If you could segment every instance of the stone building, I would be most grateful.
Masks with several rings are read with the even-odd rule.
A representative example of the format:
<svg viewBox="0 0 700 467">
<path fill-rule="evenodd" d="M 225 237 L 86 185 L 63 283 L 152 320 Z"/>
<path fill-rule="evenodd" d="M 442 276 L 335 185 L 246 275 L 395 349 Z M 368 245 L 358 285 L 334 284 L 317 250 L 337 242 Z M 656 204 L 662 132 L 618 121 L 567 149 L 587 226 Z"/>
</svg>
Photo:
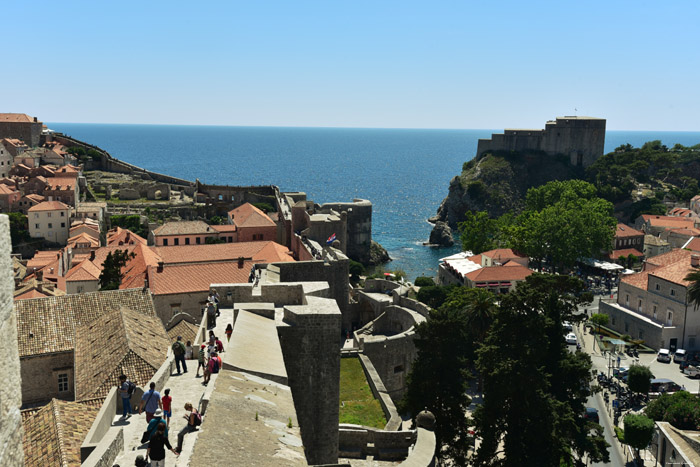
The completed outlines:
<svg viewBox="0 0 700 467">
<path fill-rule="evenodd" d="M 228 212 L 228 217 L 229 223 L 235 226 L 235 241 L 239 242 L 258 241 L 275 241 L 277 237 L 277 226 L 273 220 L 268 217 L 265 213 L 256 207 L 249 203 L 244 204 Z"/>
<path fill-rule="evenodd" d="M 687 291 L 689 284 L 685 279 L 687 274 L 700 266 L 700 256 L 690 251 L 680 249 L 647 259 L 640 273 L 623 276 L 619 285 L 617 302 L 601 301 L 600 312 L 609 315 L 609 326 L 615 331 L 632 336 L 632 338 L 644 340 L 646 345 L 656 349 L 662 348 L 694 350 L 700 350 L 698 339 L 700 332 L 700 315 L 694 312 L 694 306 L 688 302 Z"/>
<path fill-rule="evenodd" d="M 82 325 L 90 323 L 107 315 L 110 311 L 128 309 L 146 316 L 156 317 L 150 293 L 141 289 L 108 291 L 23 300 L 15 300 L 14 305 L 14 312 L 17 322 L 17 335 L 22 379 L 21 390 L 22 401 L 24 405 L 44 403 L 54 398 L 72 401 L 75 397 L 75 377 L 74 366 L 75 360 L 76 330 Z"/>
<path fill-rule="evenodd" d="M 491 139 L 479 139 L 476 157 L 486 152 L 503 151 L 525 152 L 530 151 L 541 151 L 549 155 L 563 155 L 569 157 L 572 165 L 587 167 L 597 160 L 604 152 L 606 120 L 601 118 L 571 116 L 557 117 L 555 121 L 547 121 L 544 130 L 536 129 L 506 129 L 503 134 L 493 134 Z"/>
<path fill-rule="evenodd" d="M 0 367 L 0 396 L 0 458 L 0 465 L 10 467 L 23 466 L 23 458 L 22 441 L 23 437 L 22 422 L 19 409 L 21 404 L 21 392 L 16 389 L 21 383 L 21 375 L 17 341 L 17 327 L 16 316 L 12 309 L 14 284 L 12 263 L 10 258 L 11 246 L 9 230 L 9 221 L 7 215 L 0 215 L 0 342 L 2 342 L 0 353 L 3 363 Z"/>
<path fill-rule="evenodd" d="M 38 121 L 37 117 L 31 117 L 25 114 L 19 113 L 0 113 L 0 139 L 5 138 L 13 138 L 21 140 L 31 147 L 39 147 L 42 131 L 43 122 Z"/>
<path fill-rule="evenodd" d="M 28 215 L 29 233 L 32 238 L 43 238 L 48 241 L 61 245 L 65 245 L 69 237 L 70 223 L 70 206 L 58 201 L 46 201 L 33 206 L 28 209 Z"/>
<path fill-rule="evenodd" d="M 179 221 L 175 222 L 167 222 L 153 230 L 149 237 L 149 243 L 156 246 L 204 245 L 209 238 L 214 239 L 218 239 L 219 235 L 218 231 L 214 229 L 203 221 Z"/>
</svg>

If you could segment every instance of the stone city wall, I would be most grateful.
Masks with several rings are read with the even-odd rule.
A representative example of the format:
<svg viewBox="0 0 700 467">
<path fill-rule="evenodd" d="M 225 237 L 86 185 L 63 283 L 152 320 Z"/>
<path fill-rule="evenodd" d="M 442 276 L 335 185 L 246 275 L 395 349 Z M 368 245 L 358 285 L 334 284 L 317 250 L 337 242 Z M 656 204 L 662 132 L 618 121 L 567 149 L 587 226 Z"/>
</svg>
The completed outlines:
<svg viewBox="0 0 700 467">
<path fill-rule="evenodd" d="M 174 315 L 176 310 L 190 315 L 197 324 L 202 320 L 202 310 L 206 303 L 208 295 L 208 290 L 201 292 L 197 292 L 176 294 L 160 295 L 153 295 L 153 301 L 156 314 L 160 318 L 164 325 L 170 321 Z"/>
<path fill-rule="evenodd" d="M 372 202 L 362 199 L 354 199 L 352 202 L 325 203 L 319 207 L 321 212 L 331 209 L 340 213 L 347 212 L 347 225 L 346 254 L 352 259 L 367 265 L 369 259 L 369 255 L 372 238 Z"/>
<path fill-rule="evenodd" d="M 38 122 L 35 116 L 35 122 L 0 122 L 0 139 L 7 138 L 15 138 L 21 140 L 30 147 L 35 147 L 39 146 L 41 140 L 42 126 L 42 122 Z"/>
<path fill-rule="evenodd" d="M 11 247 L 9 231 L 9 223 L 7 215 L 0 215 L 0 340 L 2 344 L 0 354 L 3 363 L 0 367 L 0 396 L 0 465 L 9 467 L 22 466 L 24 461 L 22 441 L 23 432 L 20 412 L 21 400 L 21 393 L 18 389 L 21 383 L 20 363 L 17 342 L 17 327 L 13 304 L 14 281 L 12 275 L 12 266 L 10 258 Z"/>
<path fill-rule="evenodd" d="M 408 455 L 409 449 L 417 440 L 417 434 L 416 430 L 406 431 L 390 431 L 350 424 L 340 424 L 339 433 L 339 456 L 346 458 L 365 458 L 369 455 L 373 455 L 374 459 L 386 461 L 404 460 Z"/>
</svg>

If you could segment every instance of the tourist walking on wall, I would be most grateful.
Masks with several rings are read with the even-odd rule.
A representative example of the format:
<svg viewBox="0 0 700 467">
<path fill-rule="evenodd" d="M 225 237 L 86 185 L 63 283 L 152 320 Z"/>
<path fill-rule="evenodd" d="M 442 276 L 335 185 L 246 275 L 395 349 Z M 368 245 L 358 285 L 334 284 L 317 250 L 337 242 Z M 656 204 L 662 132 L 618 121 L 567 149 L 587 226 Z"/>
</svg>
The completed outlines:
<svg viewBox="0 0 700 467">
<path fill-rule="evenodd" d="M 208 329 L 212 329 L 215 328 L 216 324 L 216 310 L 215 306 L 213 302 L 209 301 L 206 306 L 207 322 Z"/>
<path fill-rule="evenodd" d="M 164 394 L 162 398 L 163 414 L 163 418 L 166 419 L 166 426 L 169 427 L 172 414 L 171 408 L 172 398 L 169 394 L 170 394 L 170 388 L 164 390 Z"/>
<path fill-rule="evenodd" d="M 178 433 L 178 442 L 176 450 L 178 454 L 182 451 L 182 447 L 185 435 L 191 432 L 196 431 L 197 426 L 201 425 L 201 416 L 197 410 L 193 408 L 192 404 L 188 402 L 184 407 L 187 412 L 183 417 L 188 421 L 186 426 Z"/>
<path fill-rule="evenodd" d="M 144 392 L 141 403 L 139 409 L 139 416 L 144 410 L 146 413 L 146 419 L 149 423 L 153 418 L 155 412 L 158 408 L 162 409 L 162 405 L 160 393 L 157 391 L 155 391 L 155 383 L 151 382 L 149 386 L 150 388 L 148 392 Z"/>
<path fill-rule="evenodd" d="M 226 328 L 225 333 L 227 337 L 227 341 L 231 341 L 230 340 L 233 330 L 231 323 L 229 323 Z"/>
<path fill-rule="evenodd" d="M 218 373 L 220 369 L 222 364 L 222 360 L 218 356 L 216 352 L 213 352 L 209 360 L 206 368 L 204 372 L 204 380 L 202 384 L 207 385 L 209 382 L 212 374 Z"/>
<path fill-rule="evenodd" d="M 199 377 L 199 373 L 200 367 L 204 373 L 205 369 L 205 361 L 206 345 L 202 343 L 198 352 L 198 365 L 196 373 L 196 377 L 198 378 Z"/>
<path fill-rule="evenodd" d="M 181 374 L 180 367 L 181 363 L 184 373 L 187 373 L 187 368 L 185 358 L 186 349 L 181 336 L 177 336 L 177 341 L 172 344 L 172 349 L 175 356 L 175 360 L 177 369 L 177 375 Z"/>
<path fill-rule="evenodd" d="M 156 430 L 150 441 L 146 456 L 146 460 L 148 460 L 150 456 L 151 467 L 165 467 L 165 447 L 177 455 L 179 455 L 179 452 L 172 448 L 167 436 L 167 430 L 164 422 L 160 422 L 157 426 Z"/>
<path fill-rule="evenodd" d="M 150 440 L 154 435 L 159 424 L 161 423 L 165 423 L 165 413 L 162 409 L 157 409 L 154 414 L 153 419 L 148 423 L 146 431 L 147 435 L 147 439 L 145 433 L 143 439 L 142 437 L 142 442 L 146 442 Z M 166 431 L 165 433 L 167 437 L 167 424 L 166 427 Z"/>
<path fill-rule="evenodd" d="M 122 418 L 126 419 L 130 417 L 132 412 L 130 399 L 135 389 L 135 384 L 128 381 L 126 375 L 122 374 L 120 377 L 120 382 L 118 386 L 122 400 L 123 408 L 123 414 Z"/>
</svg>

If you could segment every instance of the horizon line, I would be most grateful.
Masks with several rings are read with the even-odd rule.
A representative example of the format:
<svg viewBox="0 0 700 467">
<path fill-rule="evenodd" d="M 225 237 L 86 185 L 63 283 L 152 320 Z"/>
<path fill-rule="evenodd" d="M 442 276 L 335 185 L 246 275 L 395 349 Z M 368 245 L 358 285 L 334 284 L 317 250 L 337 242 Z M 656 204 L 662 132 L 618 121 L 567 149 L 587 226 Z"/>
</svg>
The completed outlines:
<svg viewBox="0 0 700 467">
<path fill-rule="evenodd" d="M 503 131 L 510 128 L 497 129 L 489 128 L 440 127 L 376 127 L 354 126 L 315 126 L 293 125 L 246 125 L 191 123 L 187 124 L 181 123 L 140 123 L 108 122 L 46 122 L 45 120 L 44 124 L 50 123 L 55 124 L 101 125 L 114 125 L 155 126 L 187 126 L 210 127 L 243 128 L 276 128 L 299 129 L 351 129 L 374 130 L 429 130 L 462 131 Z M 629 129 L 612 129 L 606 128 L 606 132 L 611 131 L 640 132 L 657 132 L 680 133 L 700 133 L 700 129 L 696 130 L 672 130 L 638 129 L 633 130 Z"/>
</svg>

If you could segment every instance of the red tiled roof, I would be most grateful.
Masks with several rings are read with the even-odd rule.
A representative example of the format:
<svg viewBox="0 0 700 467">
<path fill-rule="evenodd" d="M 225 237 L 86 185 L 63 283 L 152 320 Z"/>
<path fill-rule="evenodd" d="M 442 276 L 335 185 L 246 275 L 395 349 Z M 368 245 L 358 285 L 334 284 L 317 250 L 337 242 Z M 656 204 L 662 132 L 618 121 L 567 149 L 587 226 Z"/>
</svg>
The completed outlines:
<svg viewBox="0 0 700 467">
<path fill-rule="evenodd" d="M 644 255 L 636 249 L 632 248 L 622 249 L 612 251 L 608 256 L 612 259 L 615 260 L 622 256 L 628 257 L 631 254 L 639 258 L 643 257 Z"/>
<path fill-rule="evenodd" d="M 140 236 L 134 233 L 127 229 L 124 229 L 120 227 L 115 228 L 110 230 L 107 234 L 107 245 L 115 245 L 134 244 L 138 243 L 143 244 L 147 244 L 147 240 Z"/>
<path fill-rule="evenodd" d="M 17 123 L 34 123 L 34 118 L 27 115 L 23 113 L 0 113 L 0 122 Z"/>
<path fill-rule="evenodd" d="M 271 241 L 260 241 L 256 242 L 227 243 L 204 245 L 194 245 L 159 247 L 154 248 L 165 264 L 184 263 L 196 263 L 229 261 L 236 260 L 241 257 L 258 262 L 271 262 L 294 261 L 288 253 L 288 248 Z"/>
<path fill-rule="evenodd" d="M 4 184 L 0 184 L 0 195 L 13 195 L 11 194 L 19 193 L 17 190 L 12 187 L 8 186 Z"/>
<path fill-rule="evenodd" d="M 218 232 L 221 233 L 235 232 L 237 228 L 236 227 L 235 225 L 231 225 L 225 224 L 227 225 L 211 225 L 212 228 Z"/>
<path fill-rule="evenodd" d="M 689 217 L 693 215 L 694 213 L 690 209 L 684 208 L 674 208 L 670 210 L 668 214 L 672 216 L 681 217 Z"/>
<path fill-rule="evenodd" d="M 672 233 L 684 236 L 694 237 L 696 236 L 700 236 L 700 230 L 699 230 L 695 228 L 675 228 L 673 229 L 669 229 L 669 234 Z"/>
<path fill-rule="evenodd" d="M 474 282 L 501 281 L 514 281 L 523 280 L 534 272 L 526 267 L 520 265 L 508 267 L 502 266 L 496 266 L 481 268 L 467 274 L 465 276 Z"/>
<path fill-rule="evenodd" d="M 637 236 L 642 236 L 645 234 L 640 231 L 621 223 L 617 223 L 615 236 L 619 238 Z"/>
<path fill-rule="evenodd" d="M 517 254 L 511 249 L 495 249 L 481 253 L 481 256 L 485 256 L 489 258 L 493 261 L 504 263 L 509 260 L 522 258 L 525 256 Z"/>
<path fill-rule="evenodd" d="M 83 261 L 69 270 L 65 276 L 66 281 L 91 281 L 98 280 L 101 273 L 102 269 L 90 261 Z"/>
<path fill-rule="evenodd" d="M 649 274 L 660 278 L 680 285 L 686 287 L 691 283 L 685 280 L 685 278 L 692 269 L 689 256 L 685 261 L 680 261 L 676 263 L 656 269 L 650 272 Z"/>
<path fill-rule="evenodd" d="M 676 263 L 690 257 L 691 253 L 690 251 L 682 249 L 674 249 L 666 253 L 649 258 L 646 262 L 646 269 L 650 266 L 660 267 L 665 266 Z"/>
<path fill-rule="evenodd" d="M 675 282 L 679 279 L 680 274 L 674 265 L 679 265 L 684 272 L 683 276 L 684 278 L 690 268 L 690 257 L 693 252 L 683 249 L 674 249 L 672 251 L 656 256 L 647 259 L 643 271 L 636 274 L 624 275 L 620 281 L 643 290 L 647 290 L 648 286 L 648 276 L 651 274 Z M 668 271 L 661 271 L 667 267 L 671 267 Z"/>
<path fill-rule="evenodd" d="M 695 221 L 691 219 L 668 216 L 642 215 L 643 220 L 649 223 L 650 226 L 658 227 L 677 228 L 687 227 L 691 228 L 694 227 Z"/>
<path fill-rule="evenodd" d="M 64 210 L 70 210 L 69 206 L 59 201 L 45 201 L 29 208 L 29 212 L 45 211 Z"/>
<path fill-rule="evenodd" d="M 80 233 L 80 234 L 73 236 L 68 239 L 67 244 L 69 246 L 75 247 L 75 244 L 80 243 L 89 243 L 89 247 L 99 247 L 99 240 L 85 232 Z"/>
<path fill-rule="evenodd" d="M 76 183 L 76 178 L 68 177 L 52 177 L 47 179 L 48 185 L 49 185 L 48 189 L 55 190 L 74 190 Z"/>
<path fill-rule="evenodd" d="M 202 221 L 180 221 L 176 222 L 167 222 L 153 231 L 153 234 L 157 236 L 178 235 L 212 234 L 215 232 L 209 225 Z"/>
<path fill-rule="evenodd" d="M 42 292 L 36 289 L 31 289 L 26 292 L 15 297 L 14 296 L 14 300 L 19 300 L 35 298 L 40 298 L 49 297 L 50 295 Z"/>
<path fill-rule="evenodd" d="M 244 203 L 244 204 L 232 210 L 228 213 L 231 218 L 234 225 L 239 228 L 264 227 L 274 227 L 276 224 L 261 210 L 249 203 Z"/>
<path fill-rule="evenodd" d="M 690 239 L 689 243 L 688 243 L 683 247 L 690 250 L 691 250 L 695 252 L 700 252 L 700 238 L 696 237 L 691 239 Z"/>
<path fill-rule="evenodd" d="M 246 260 L 240 269 L 237 262 L 227 262 L 188 264 L 166 265 L 159 273 L 156 267 L 149 267 L 148 273 L 149 281 L 149 287 L 155 295 L 162 295 L 183 293 L 206 292 L 212 283 L 247 283 L 251 268 L 254 263 Z"/>
</svg>

